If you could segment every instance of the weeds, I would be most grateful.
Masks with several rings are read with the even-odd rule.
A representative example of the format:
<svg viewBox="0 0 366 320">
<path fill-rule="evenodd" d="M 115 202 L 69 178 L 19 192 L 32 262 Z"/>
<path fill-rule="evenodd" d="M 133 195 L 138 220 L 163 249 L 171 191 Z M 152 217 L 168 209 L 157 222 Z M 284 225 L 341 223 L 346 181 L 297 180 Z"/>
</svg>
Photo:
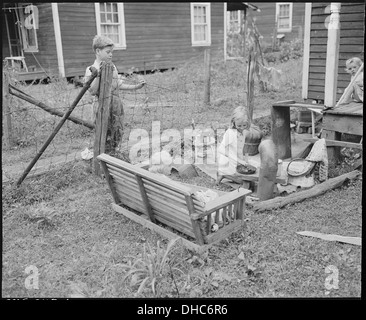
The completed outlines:
<svg viewBox="0 0 366 320">
<path fill-rule="evenodd" d="M 130 278 L 130 286 L 134 288 L 138 286 L 135 296 L 139 296 L 144 292 L 145 288 L 150 288 L 154 296 L 158 297 L 161 293 L 159 289 L 163 280 L 169 276 L 172 278 L 178 295 L 179 297 L 179 291 L 177 285 L 174 280 L 173 271 L 178 271 L 183 273 L 181 270 L 174 266 L 172 266 L 173 262 L 168 256 L 172 252 L 172 248 L 179 238 L 170 240 L 166 249 L 160 248 L 160 243 L 158 240 L 156 251 L 148 244 L 144 244 L 144 247 L 142 257 L 134 260 L 134 262 L 130 261 L 126 264 L 122 264 L 122 268 L 126 269 L 127 273 L 122 281 L 124 281 Z"/>
</svg>

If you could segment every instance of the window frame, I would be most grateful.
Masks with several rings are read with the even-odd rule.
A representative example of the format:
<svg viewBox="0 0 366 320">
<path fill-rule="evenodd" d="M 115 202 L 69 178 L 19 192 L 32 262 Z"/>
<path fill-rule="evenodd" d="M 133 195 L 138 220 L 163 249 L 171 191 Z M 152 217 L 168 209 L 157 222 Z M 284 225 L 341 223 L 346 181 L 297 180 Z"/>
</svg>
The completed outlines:
<svg viewBox="0 0 366 320">
<path fill-rule="evenodd" d="M 291 2 L 282 2 L 280 3 L 276 3 L 276 16 L 277 32 L 281 33 L 282 32 L 291 32 L 292 30 L 293 9 L 293 3 Z M 287 28 L 280 28 L 279 25 L 279 17 L 280 9 L 281 5 L 289 5 L 289 27 Z"/>
<path fill-rule="evenodd" d="M 125 50 L 127 47 L 126 43 L 125 26 L 124 8 L 124 4 L 119 2 L 110 2 L 112 3 L 116 3 L 117 7 L 119 23 L 120 34 L 119 35 L 119 42 L 114 44 L 114 50 Z M 96 24 L 97 30 L 97 35 L 101 35 L 101 25 L 100 8 L 100 4 L 102 3 L 95 3 Z"/>
<path fill-rule="evenodd" d="M 195 2 L 190 4 L 191 22 L 191 40 L 192 46 L 211 46 L 211 3 L 203 2 L 199 2 L 195 3 Z M 207 39 L 203 41 L 201 41 L 195 40 L 194 35 L 194 29 L 195 25 L 194 20 L 194 12 L 195 6 L 202 6 L 206 7 L 206 14 L 207 34 Z"/>
<path fill-rule="evenodd" d="M 232 21 L 231 16 L 231 12 L 236 12 L 238 16 L 238 20 L 237 18 L 238 24 L 238 29 L 233 31 L 239 33 L 241 30 L 242 19 L 241 10 L 236 10 L 232 11 L 227 11 L 227 23 L 229 28 Z"/>
<path fill-rule="evenodd" d="M 37 31 L 37 26 L 36 28 L 28 29 L 25 27 L 25 20 L 27 16 L 26 16 L 24 11 L 27 6 L 36 6 L 32 4 L 34 3 L 22 3 L 22 8 L 19 8 L 19 10 L 15 12 L 19 14 L 20 24 L 18 24 L 20 31 L 22 46 L 22 48 L 23 52 L 30 53 L 35 52 L 39 52 L 38 42 Z M 34 46 L 30 46 L 28 41 L 27 30 L 33 30 L 34 37 L 35 41 L 35 45 Z"/>
</svg>

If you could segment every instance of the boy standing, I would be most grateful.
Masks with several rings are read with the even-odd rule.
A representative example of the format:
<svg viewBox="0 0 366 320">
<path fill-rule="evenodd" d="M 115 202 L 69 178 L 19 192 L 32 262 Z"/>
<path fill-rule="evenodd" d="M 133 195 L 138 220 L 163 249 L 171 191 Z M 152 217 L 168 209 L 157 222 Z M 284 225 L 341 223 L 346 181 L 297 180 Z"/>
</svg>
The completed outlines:
<svg viewBox="0 0 366 320">
<path fill-rule="evenodd" d="M 118 74 L 117 68 L 113 65 L 112 93 L 110 111 L 110 116 L 107 134 L 106 152 L 115 150 L 117 146 L 121 141 L 123 133 L 123 122 L 124 114 L 123 105 L 119 94 L 119 90 L 136 90 L 142 88 L 146 82 L 141 76 L 138 84 L 125 84 Z M 100 69 L 101 63 L 111 62 L 112 60 L 114 45 L 113 41 L 109 37 L 96 35 L 93 40 L 92 48 L 95 53 L 96 58 L 92 66 L 87 67 L 85 74 L 84 81 L 88 81 L 92 73 L 89 67 L 93 67 L 99 71 Z M 93 116 L 95 121 L 98 108 L 98 94 L 100 78 L 99 75 L 91 84 L 89 91 L 92 95 L 96 97 L 93 104 Z"/>
</svg>

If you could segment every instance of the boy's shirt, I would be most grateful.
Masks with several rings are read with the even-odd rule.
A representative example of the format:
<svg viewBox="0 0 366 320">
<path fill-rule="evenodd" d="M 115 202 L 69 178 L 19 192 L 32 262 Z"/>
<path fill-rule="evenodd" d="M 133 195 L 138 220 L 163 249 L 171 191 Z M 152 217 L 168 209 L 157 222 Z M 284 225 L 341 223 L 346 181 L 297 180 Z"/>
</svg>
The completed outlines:
<svg viewBox="0 0 366 320">
<path fill-rule="evenodd" d="M 112 97 L 111 102 L 112 106 L 111 111 L 119 113 L 123 116 L 123 108 L 119 94 L 118 83 L 119 75 L 116 67 L 113 63 L 114 68 L 113 72 L 112 89 Z M 93 97 L 92 107 L 93 111 L 93 121 L 95 121 L 98 107 L 98 95 L 97 97 L 98 92 L 94 92 L 90 90 L 89 91 Z M 95 60 L 93 64 L 93 65 L 87 67 L 86 70 L 84 78 L 84 83 L 87 82 L 90 77 L 92 73 L 90 70 L 90 67 L 94 67 L 99 73 L 100 67 L 100 63 L 99 63 Z"/>
<path fill-rule="evenodd" d="M 115 65 L 113 64 L 114 69 L 113 70 L 112 90 L 112 93 L 115 95 L 119 96 L 119 90 L 117 89 L 118 85 L 118 81 L 119 77 L 117 69 Z M 99 73 L 100 67 L 100 63 L 96 62 L 98 61 L 96 59 L 93 64 L 93 65 L 87 67 L 86 70 L 84 78 L 84 83 L 87 82 L 90 77 L 92 73 L 90 70 L 90 67 L 94 67 Z M 95 96 L 98 93 L 96 92 L 91 92 L 91 94 Z"/>
</svg>

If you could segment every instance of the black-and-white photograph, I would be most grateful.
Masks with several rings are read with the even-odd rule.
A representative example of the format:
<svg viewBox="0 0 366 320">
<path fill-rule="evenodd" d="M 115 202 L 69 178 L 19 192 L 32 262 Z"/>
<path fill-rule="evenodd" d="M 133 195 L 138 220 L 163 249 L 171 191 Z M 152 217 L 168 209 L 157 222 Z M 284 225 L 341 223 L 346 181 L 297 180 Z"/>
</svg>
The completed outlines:
<svg viewBox="0 0 366 320">
<path fill-rule="evenodd" d="M 363 86 L 365 19 L 365 5 L 363 1 L 334 3 L 312 2 L 121 2 L 104 3 L 84 2 L 6 2 L 1 5 L 2 45 L 2 299 L 132 299 L 125 309 L 143 319 L 151 315 L 174 318 L 197 315 L 230 315 L 235 311 L 225 299 L 361 298 L 362 204 Z"/>
</svg>

